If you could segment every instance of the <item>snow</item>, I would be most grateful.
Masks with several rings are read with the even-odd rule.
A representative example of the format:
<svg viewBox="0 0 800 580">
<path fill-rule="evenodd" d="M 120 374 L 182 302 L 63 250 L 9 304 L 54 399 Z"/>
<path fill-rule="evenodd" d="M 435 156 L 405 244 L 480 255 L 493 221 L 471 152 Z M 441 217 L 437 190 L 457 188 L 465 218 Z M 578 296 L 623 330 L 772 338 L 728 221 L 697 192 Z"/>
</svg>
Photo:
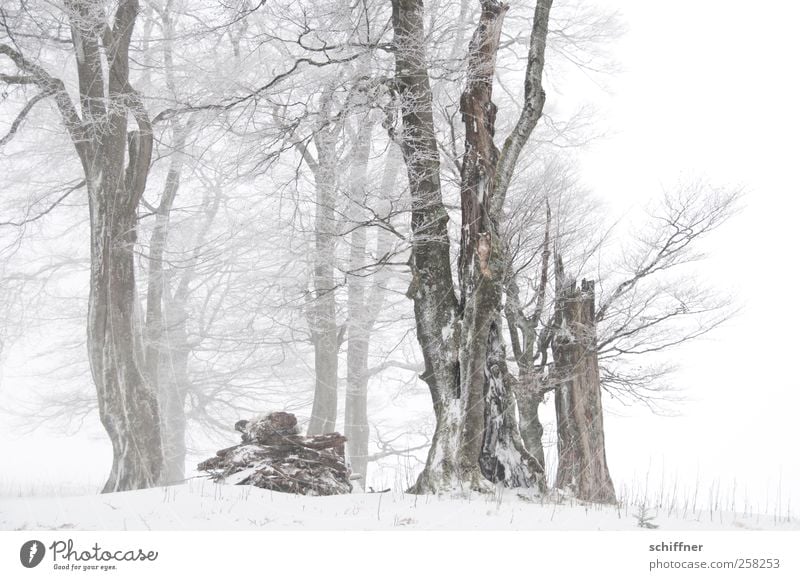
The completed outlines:
<svg viewBox="0 0 800 580">
<path fill-rule="evenodd" d="M 195 479 L 184 485 L 110 494 L 67 497 L 0 497 L 0 530 L 245 530 L 249 529 L 362 530 L 384 529 L 441 530 L 646 530 L 638 526 L 641 508 L 633 506 L 609 506 L 587 505 L 566 498 L 546 500 L 527 495 L 525 491 L 499 488 L 490 494 L 415 496 L 399 491 L 320 497 L 298 496 L 243 486 L 218 484 L 206 479 Z M 800 530 L 800 520 L 772 515 L 742 514 L 713 511 L 678 513 L 649 508 L 647 521 L 664 530 Z"/>
</svg>

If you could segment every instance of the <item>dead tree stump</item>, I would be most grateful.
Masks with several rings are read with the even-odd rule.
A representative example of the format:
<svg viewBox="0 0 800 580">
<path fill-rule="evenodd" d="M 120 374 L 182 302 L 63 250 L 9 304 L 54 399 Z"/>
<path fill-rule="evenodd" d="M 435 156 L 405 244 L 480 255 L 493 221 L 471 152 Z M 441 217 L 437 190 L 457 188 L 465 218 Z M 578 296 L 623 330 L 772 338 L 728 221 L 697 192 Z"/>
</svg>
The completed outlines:
<svg viewBox="0 0 800 580">
<path fill-rule="evenodd" d="M 556 386 L 555 397 L 557 424 L 558 460 L 556 487 L 572 491 L 578 499 L 606 503 L 616 503 L 615 492 L 606 461 L 600 379 L 596 344 L 594 281 L 583 280 L 579 289 L 573 279 L 562 280 L 557 291 L 555 330 L 553 344 L 554 366 Z"/>
</svg>

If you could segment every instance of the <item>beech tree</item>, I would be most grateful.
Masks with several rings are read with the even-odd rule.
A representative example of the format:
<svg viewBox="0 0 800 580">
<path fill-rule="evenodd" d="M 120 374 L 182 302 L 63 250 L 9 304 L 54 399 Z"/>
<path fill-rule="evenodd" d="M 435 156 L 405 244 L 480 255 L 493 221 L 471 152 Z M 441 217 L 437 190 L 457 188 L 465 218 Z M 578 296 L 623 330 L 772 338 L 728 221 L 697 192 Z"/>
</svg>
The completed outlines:
<svg viewBox="0 0 800 580">
<path fill-rule="evenodd" d="M 113 465 L 103 492 L 151 487 L 160 481 L 163 463 L 163 453 L 157 395 L 143 368 L 144 355 L 136 319 L 136 287 L 133 252 L 136 235 L 136 211 L 148 177 L 153 143 L 151 120 L 139 95 L 129 81 L 129 47 L 139 8 L 138 0 L 121 0 L 110 19 L 104 5 L 89 1 L 75 0 L 66 3 L 65 8 L 71 33 L 78 78 L 77 108 L 63 80 L 52 74 L 11 43 L 0 43 L 0 55 L 10 60 L 17 69 L 15 74 L 3 74 L 0 79 L 7 84 L 34 85 L 46 96 L 54 100 L 83 168 L 89 203 L 91 237 L 91 274 L 88 321 L 88 347 L 91 372 L 96 387 L 101 421 L 113 445 Z M 128 131 L 128 118 L 133 118 L 138 128 Z M 26 116 L 32 107 L 25 107 L 19 115 Z"/>
<path fill-rule="evenodd" d="M 541 485 L 543 471 L 523 446 L 516 421 L 499 318 L 502 292 L 503 246 L 500 236 L 504 199 L 520 154 L 542 114 L 545 96 L 541 81 L 551 0 L 537 1 L 528 54 L 523 111 L 500 151 L 494 144 L 496 107 L 491 100 L 495 61 L 503 18 L 508 6 L 492 0 L 481 1 L 481 18 L 470 42 L 466 86 L 460 102 L 466 130 L 465 152 L 461 172 L 461 236 L 458 269 L 460 295 L 456 295 L 452 275 L 447 213 L 443 205 L 438 151 L 432 117 L 432 100 L 424 40 L 422 1 L 416 0 L 393 0 L 392 20 L 395 36 L 396 82 L 402 117 L 400 142 L 405 158 L 412 201 L 412 246 L 410 262 L 413 279 L 407 295 L 414 301 L 418 339 L 426 362 L 422 377 L 429 386 L 436 416 L 436 428 L 426 464 L 413 490 L 421 493 L 453 488 L 484 489 L 487 480 L 524 485 Z"/>
</svg>

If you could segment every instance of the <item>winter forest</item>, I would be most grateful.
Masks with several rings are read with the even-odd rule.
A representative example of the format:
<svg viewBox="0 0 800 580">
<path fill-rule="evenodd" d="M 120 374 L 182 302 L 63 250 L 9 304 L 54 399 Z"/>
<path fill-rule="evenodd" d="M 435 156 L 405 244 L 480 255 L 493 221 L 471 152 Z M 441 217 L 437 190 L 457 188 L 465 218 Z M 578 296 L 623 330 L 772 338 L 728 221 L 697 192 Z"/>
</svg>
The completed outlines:
<svg viewBox="0 0 800 580">
<path fill-rule="evenodd" d="M 204 494 L 213 481 L 308 495 L 343 494 L 480 498 L 505 493 L 523 505 L 553 503 L 629 510 L 633 526 L 690 509 L 692 489 L 645 500 L 615 477 L 612 446 L 629 444 L 606 434 L 609 419 L 629 412 L 643 418 L 636 436 L 648 439 L 648 421 L 674 422 L 704 392 L 682 363 L 710 340 L 722 343 L 748 304 L 706 264 L 727 238 L 741 236 L 752 188 L 740 175 L 688 166 L 618 204 L 588 157 L 617 130 L 603 112 L 625 67 L 626 2 L 565 0 L 285 0 L 2 0 L 0 11 L 0 401 L 1 420 L 15 437 L 89 438 L 102 453 L 77 456 L 104 474 L 86 494 L 159 490 L 158 503 L 172 489 Z M 797 526 L 779 480 L 741 500 L 735 479 L 699 489 L 704 509 L 767 513 L 775 525 Z M 604 175 L 635 173 L 639 150 L 604 157 Z M 752 438 L 767 447 L 769 437 L 754 428 Z M 732 401 L 746 396 L 726 381 Z"/>
</svg>

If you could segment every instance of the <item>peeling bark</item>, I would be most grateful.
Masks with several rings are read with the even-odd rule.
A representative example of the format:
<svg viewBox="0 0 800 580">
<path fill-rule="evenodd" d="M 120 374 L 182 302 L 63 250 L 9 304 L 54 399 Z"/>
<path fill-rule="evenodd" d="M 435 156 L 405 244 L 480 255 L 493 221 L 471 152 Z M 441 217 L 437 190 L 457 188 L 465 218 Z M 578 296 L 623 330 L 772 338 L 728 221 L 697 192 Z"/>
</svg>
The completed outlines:
<svg viewBox="0 0 800 580">
<path fill-rule="evenodd" d="M 503 18 L 508 6 L 497 2 L 484 0 L 479 22 L 469 46 L 466 87 L 461 97 L 461 113 L 466 130 L 465 151 L 461 174 L 461 215 L 462 219 L 459 270 L 463 322 L 459 350 L 462 372 L 461 383 L 466 406 L 460 452 L 462 476 L 477 477 L 481 452 L 488 445 L 483 441 L 487 415 L 491 423 L 493 418 L 484 413 L 487 385 L 499 395 L 496 401 L 500 406 L 505 404 L 503 376 L 496 368 L 500 361 L 489 362 L 489 336 L 494 332 L 495 351 L 490 354 L 495 357 L 504 356 L 496 324 L 501 303 L 503 260 L 499 234 L 500 215 L 491 213 L 495 169 L 499 153 L 494 143 L 496 107 L 491 100 L 496 58 Z M 494 440 L 489 446 L 490 452 L 497 445 Z M 496 477 L 499 472 L 495 468 L 490 475 Z M 493 409 L 502 414 L 503 408 Z M 495 464 L 498 460 L 494 458 L 490 463 Z"/>
</svg>

